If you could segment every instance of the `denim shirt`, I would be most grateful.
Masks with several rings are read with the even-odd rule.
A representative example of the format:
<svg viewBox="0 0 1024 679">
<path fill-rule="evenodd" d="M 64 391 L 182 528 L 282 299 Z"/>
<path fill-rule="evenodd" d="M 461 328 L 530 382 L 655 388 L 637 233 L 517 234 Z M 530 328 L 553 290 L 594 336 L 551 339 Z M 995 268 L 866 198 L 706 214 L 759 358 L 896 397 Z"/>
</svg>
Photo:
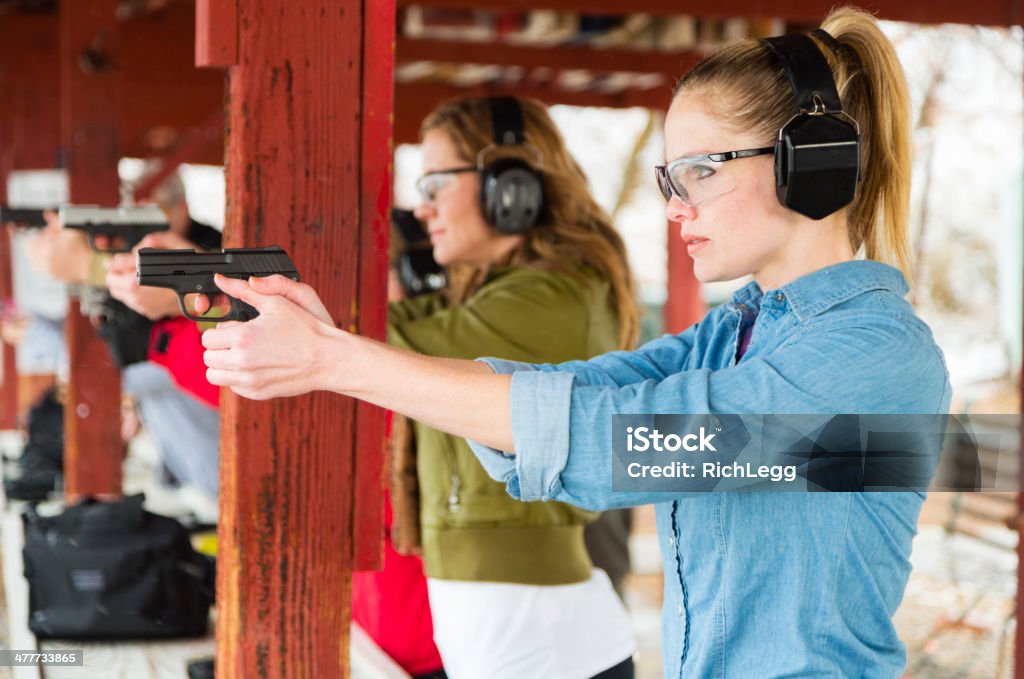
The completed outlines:
<svg viewBox="0 0 1024 679">
<path fill-rule="evenodd" d="M 515 456 L 472 442 L 474 452 L 493 477 L 506 483 L 509 494 L 523 500 L 558 500 L 593 509 L 656 502 L 657 527 L 665 574 L 663 637 L 665 677 L 900 676 L 905 664 L 905 649 L 890 621 L 901 600 L 910 570 L 909 555 L 924 494 L 912 492 L 868 493 L 616 493 L 611 490 L 610 462 L 612 415 L 628 413 L 821 413 L 940 414 L 949 411 L 951 392 L 945 362 L 929 330 L 904 298 L 909 288 L 898 270 L 875 261 L 849 261 L 816 271 L 776 290 L 764 291 L 751 282 L 689 330 L 657 339 L 632 352 L 615 352 L 590 360 L 544 366 L 481 358 L 497 372 L 512 373 L 511 412 Z M 748 351 L 736 362 L 740 320 L 752 309 L 758 313 Z"/>
</svg>

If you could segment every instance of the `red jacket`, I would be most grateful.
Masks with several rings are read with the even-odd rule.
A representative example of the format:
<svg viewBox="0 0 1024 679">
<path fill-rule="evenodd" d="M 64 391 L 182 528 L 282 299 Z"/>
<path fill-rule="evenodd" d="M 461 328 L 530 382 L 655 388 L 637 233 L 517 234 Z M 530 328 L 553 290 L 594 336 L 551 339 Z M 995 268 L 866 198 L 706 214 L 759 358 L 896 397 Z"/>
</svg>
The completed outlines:
<svg viewBox="0 0 1024 679">
<path fill-rule="evenodd" d="M 214 408 L 219 408 L 220 387 L 210 384 L 206 378 L 206 367 L 203 360 L 204 347 L 201 342 L 201 333 L 196 323 L 184 317 L 176 317 L 160 320 L 154 323 L 151 331 L 148 357 L 150 361 L 163 366 L 168 370 L 176 384 L 183 390 Z"/>
</svg>

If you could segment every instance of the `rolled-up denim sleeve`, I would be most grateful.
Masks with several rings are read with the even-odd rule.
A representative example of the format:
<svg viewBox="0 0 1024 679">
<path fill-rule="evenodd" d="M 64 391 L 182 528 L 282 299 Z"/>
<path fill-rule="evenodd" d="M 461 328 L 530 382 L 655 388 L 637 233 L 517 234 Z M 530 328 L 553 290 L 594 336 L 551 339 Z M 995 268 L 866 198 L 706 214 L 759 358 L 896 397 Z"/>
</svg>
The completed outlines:
<svg viewBox="0 0 1024 679">
<path fill-rule="evenodd" d="M 495 479 L 506 483 L 509 494 L 520 500 L 550 500 L 558 491 L 559 474 L 565 466 L 568 456 L 571 394 L 574 377 L 572 373 L 539 371 L 537 365 L 491 358 L 478 359 L 488 365 L 498 374 L 512 374 L 510 401 L 514 448 L 518 451 L 530 451 L 526 454 L 514 455 L 471 441 L 467 441 L 490 476 Z"/>
</svg>

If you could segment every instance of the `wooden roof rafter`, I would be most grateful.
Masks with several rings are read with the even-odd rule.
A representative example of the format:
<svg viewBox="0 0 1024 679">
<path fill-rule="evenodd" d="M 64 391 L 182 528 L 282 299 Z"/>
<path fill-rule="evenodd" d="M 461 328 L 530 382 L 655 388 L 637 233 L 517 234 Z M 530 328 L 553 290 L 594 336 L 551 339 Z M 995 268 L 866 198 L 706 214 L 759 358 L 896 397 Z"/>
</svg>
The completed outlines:
<svg viewBox="0 0 1024 679">
<path fill-rule="evenodd" d="M 576 46 L 542 46 L 486 43 L 463 41 L 459 42 L 424 38 L 412 38 L 399 36 L 396 42 L 396 53 L 399 64 L 415 61 L 423 61 L 518 66 L 528 69 L 546 68 L 590 70 L 596 72 L 626 72 L 663 74 L 671 81 L 700 61 L 704 53 L 698 49 L 671 52 L 615 48 L 603 49 L 584 45 Z"/>
<path fill-rule="evenodd" d="M 467 96 L 491 96 L 512 95 L 535 98 L 550 105 L 557 104 L 585 107 L 623 108 L 630 107 L 641 107 L 664 110 L 670 104 L 670 87 L 663 87 L 643 89 L 629 88 L 615 92 L 573 91 L 543 86 L 518 83 L 484 83 L 468 87 L 460 87 L 449 84 L 419 83 L 396 84 L 394 132 L 395 144 L 417 143 L 419 136 L 419 126 L 428 113 L 444 100 Z"/>
<path fill-rule="evenodd" d="M 694 0 L 676 0 L 672 3 L 661 0 L 396 0 L 399 8 L 414 6 L 444 9 L 465 9 L 520 12 L 543 10 L 573 12 L 589 16 L 638 14 L 665 15 L 691 15 L 703 18 L 776 18 L 791 22 L 818 22 L 834 7 L 840 4 L 833 0 L 720 0 L 710 3 Z M 1024 5 L 1018 0 L 996 0 L 980 3 L 967 3 L 957 0 L 855 0 L 852 4 L 875 13 L 882 19 L 926 24 L 953 23 L 993 26 L 1010 26 L 1024 24 Z"/>
</svg>

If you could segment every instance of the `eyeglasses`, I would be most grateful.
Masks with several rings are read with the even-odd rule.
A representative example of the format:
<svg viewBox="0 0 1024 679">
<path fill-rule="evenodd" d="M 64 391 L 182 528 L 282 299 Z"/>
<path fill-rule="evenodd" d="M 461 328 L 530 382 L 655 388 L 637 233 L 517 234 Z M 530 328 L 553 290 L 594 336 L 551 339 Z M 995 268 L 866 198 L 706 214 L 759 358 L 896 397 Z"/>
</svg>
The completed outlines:
<svg viewBox="0 0 1024 679">
<path fill-rule="evenodd" d="M 416 181 L 416 187 L 423 201 L 427 203 L 433 203 L 439 191 L 451 183 L 456 174 L 477 171 L 478 167 L 475 165 L 471 166 L 465 166 L 430 172 L 423 175 Z"/>
<path fill-rule="evenodd" d="M 711 199 L 729 192 L 735 187 L 735 181 L 723 164 L 730 160 L 774 153 L 774 147 L 762 147 L 760 148 L 705 154 L 679 158 L 664 165 L 655 166 L 656 179 L 660 190 L 667 201 L 676 196 L 686 205 L 695 207 Z"/>
</svg>

